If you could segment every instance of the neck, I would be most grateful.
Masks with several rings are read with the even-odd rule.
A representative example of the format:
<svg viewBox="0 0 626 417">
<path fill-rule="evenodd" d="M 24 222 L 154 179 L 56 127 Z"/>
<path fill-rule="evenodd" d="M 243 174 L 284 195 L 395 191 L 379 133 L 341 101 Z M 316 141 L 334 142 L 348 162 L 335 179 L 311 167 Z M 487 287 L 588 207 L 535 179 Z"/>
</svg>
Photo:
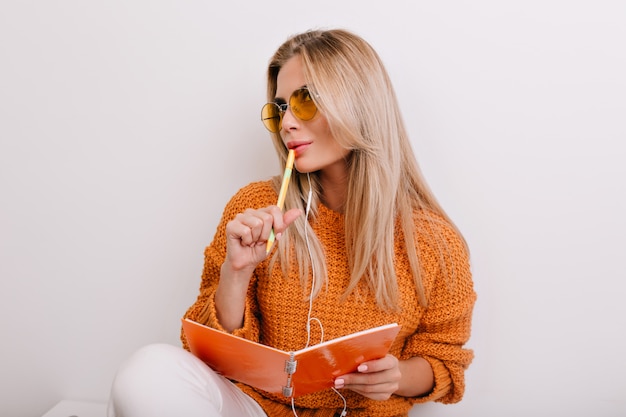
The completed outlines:
<svg viewBox="0 0 626 417">
<path fill-rule="evenodd" d="M 343 212 L 347 194 L 347 175 L 337 176 L 332 176 L 326 175 L 322 172 L 320 176 L 321 194 L 321 199 L 322 203 L 332 210 L 343 214 Z"/>
</svg>

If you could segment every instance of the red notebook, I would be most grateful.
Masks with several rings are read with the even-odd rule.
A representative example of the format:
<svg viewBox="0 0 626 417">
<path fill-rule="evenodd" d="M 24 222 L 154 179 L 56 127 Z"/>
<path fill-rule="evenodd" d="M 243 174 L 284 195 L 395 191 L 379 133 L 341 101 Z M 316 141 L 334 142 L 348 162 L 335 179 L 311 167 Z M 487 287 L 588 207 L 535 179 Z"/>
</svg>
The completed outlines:
<svg viewBox="0 0 626 417">
<path fill-rule="evenodd" d="M 286 352 L 223 332 L 184 318 L 182 324 L 191 352 L 219 373 L 230 379 L 247 384 L 271 393 L 281 394 L 287 397 L 295 397 L 333 387 L 335 377 L 355 371 L 360 364 L 366 361 L 380 358 L 386 355 L 401 327 L 395 323 L 385 325 L 334 339 L 293 352 Z"/>
</svg>

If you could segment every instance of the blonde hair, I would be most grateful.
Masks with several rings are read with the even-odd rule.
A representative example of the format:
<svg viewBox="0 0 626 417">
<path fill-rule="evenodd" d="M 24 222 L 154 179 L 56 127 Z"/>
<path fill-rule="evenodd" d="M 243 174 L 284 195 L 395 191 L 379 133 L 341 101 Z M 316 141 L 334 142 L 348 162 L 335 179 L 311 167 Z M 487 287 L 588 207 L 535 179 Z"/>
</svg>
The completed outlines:
<svg viewBox="0 0 626 417">
<path fill-rule="evenodd" d="M 269 102 L 274 101 L 277 88 L 277 76 L 283 65 L 294 56 L 299 56 L 302 61 L 304 76 L 318 109 L 327 119 L 333 136 L 342 147 L 351 151 L 348 160 L 348 191 L 344 207 L 345 223 L 345 236 L 351 279 L 343 297 L 359 289 L 359 283 L 364 279 L 382 309 L 397 309 L 399 297 L 394 264 L 394 231 L 397 220 L 403 232 L 410 265 L 421 305 L 426 306 L 426 297 L 420 274 L 414 214 L 419 209 L 437 213 L 454 226 L 435 199 L 421 174 L 406 132 L 392 84 L 380 58 L 371 46 L 359 36 L 344 30 L 314 30 L 293 36 L 280 46 L 269 63 L 267 93 Z M 307 219 L 302 215 L 285 233 L 279 243 L 279 248 L 270 265 L 287 258 L 292 249 L 297 260 L 303 288 L 307 287 L 309 272 L 313 273 L 312 296 L 317 295 L 328 278 L 324 250 L 310 229 L 305 233 Z M 314 222 L 321 192 L 317 173 L 310 173 L 310 184 L 306 174 L 294 173 L 285 204 L 287 208 L 299 207 L 304 211 L 310 186 L 313 192 L 310 216 Z M 287 151 L 278 132 L 271 135 L 282 167 L 286 161 Z M 275 189 L 280 187 L 280 176 L 274 178 Z M 280 262 L 286 274 L 289 262 Z"/>
</svg>

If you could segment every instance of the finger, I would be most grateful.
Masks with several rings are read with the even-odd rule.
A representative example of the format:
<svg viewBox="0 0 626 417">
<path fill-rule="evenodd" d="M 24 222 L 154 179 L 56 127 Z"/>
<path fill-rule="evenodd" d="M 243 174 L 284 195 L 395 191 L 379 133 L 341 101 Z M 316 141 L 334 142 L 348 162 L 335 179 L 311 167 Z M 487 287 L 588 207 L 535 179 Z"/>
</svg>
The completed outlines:
<svg viewBox="0 0 626 417">
<path fill-rule="evenodd" d="M 345 388 L 350 390 L 370 399 L 377 401 L 383 401 L 388 400 L 392 395 L 395 390 L 391 387 L 379 386 L 381 387 L 364 386 L 360 387 L 356 386 L 346 386 Z"/>
<path fill-rule="evenodd" d="M 386 400 L 399 388 L 399 381 L 389 375 L 385 372 L 380 373 L 364 374 L 356 373 L 348 374 L 335 380 L 335 388 L 342 388 L 351 390 L 369 398 L 376 400 Z"/>
<path fill-rule="evenodd" d="M 257 210 L 257 211 L 248 210 L 242 214 L 238 214 L 235 218 L 234 223 L 231 227 L 233 233 L 233 237 L 238 238 L 241 242 L 242 246 L 253 246 L 259 242 L 260 240 L 265 241 L 271 229 L 273 218 L 269 213 Z"/>
<path fill-rule="evenodd" d="M 273 221 L 272 228 L 276 234 L 280 234 L 284 232 L 288 226 L 294 222 L 303 212 L 299 209 L 295 208 L 289 210 L 284 213 L 276 206 L 271 206 L 266 208 L 273 217 Z"/>
<path fill-rule="evenodd" d="M 291 209 L 284 213 L 283 220 L 285 227 L 287 227 L 291 224 L 299 217 L 302 215 L 302 211 L 299 209 Z"/>
<path fill-rule="evenodd" d="M 398 367 L 398 360 L 394 355 L 387 354 L 385 357 L 378 359 L 362 363 L 358 368 L 357 371 L 361 373 L 368 373 L 379 372 L 392 369 Z"/>
<path fill-rule="evenodd" d="M 368 385 L 374 386 L 379 384 L 383 384 L 389 381 L 389 377 L 388 377 L 383 373 L 362 373 L 354 372 L 356 373 L 347 374 L 340 377 L 335 380 L 335 383 L 342 383 L 344 386 L 349 387 L 367 386 Z"/>
<path fill-rule="evenodd" d="M 254 244 L 259 245 L 257 246 L 265 245 L 275 224 L 275 217 L 271 210 L 267 208 L 263 209 L 260 209 L 255 212 L 255 214 L 258 218 L 262 220 L 262 224 L 255 229 L 256 234 Z"/>
</svg>

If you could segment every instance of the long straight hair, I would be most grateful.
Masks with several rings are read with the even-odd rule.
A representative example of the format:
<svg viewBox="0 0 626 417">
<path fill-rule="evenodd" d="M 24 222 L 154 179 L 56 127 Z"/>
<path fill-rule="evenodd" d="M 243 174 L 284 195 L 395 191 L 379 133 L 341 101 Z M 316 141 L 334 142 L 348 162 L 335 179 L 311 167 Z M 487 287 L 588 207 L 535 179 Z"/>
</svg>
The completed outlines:
<svg viewBox="0 0 626 417">
<path fill-rule="evenodd" d="M 277 88 L 277 76 L 283 65 L 294 56 L 301 59 L 305 79 L 319 110 L 326 117 L 333 136 L 342 147 L 351 151 L 348 158 L 348 190 L 344 207 L 346 248 L 351 276 L 344 298 L 358 288 L 363 279 L 374 295 L 380 308 L 390 310 L 397 310 L 399 298 L 394 259 L 395 230 L 397 223 L 403 234 L 412 275 L 414 279 L 420 304 L 426 307 L 427 299 L 421 277 L 415 226 L 415 213 L 419 210 L 425 213 L 436 213 L 431 219 L 442 218 L 458 231 L 438 203 L 424 180 L 409 141 L 392 84 L 380 58 L 371 46 L 359 36 L 344 30 L 308 31 L 291 37 L 279 47 L 269 63 L 267 91 L 268 101 L 274 101 Z M 295 253 L 303 287 L 307 288 L 309 272 L 314 276 L 311 286 L 312 297 L 317 295 L 328 278 L 323 247 L 310 229 L 305 231 L 308 220 L 302 215 L 283 235 L 271 265 L 278 260 L 286 274 L 289 262 L 281 262 Z M 286 199 L 286 207 L 305 209 L 308 192 L 312 188 L 311 221 L 315 221 L 321 191 L 318 173 L 303 174 L 294 172 Z M 287 150 L 278 132 L 271 135 L 282 167 L 286 163 Z M 440 260 L 445 259 L 445 244 L 439 241 Z M 274 186 L 277 190 L 280 185 L 280 177 L 274 177 Z"/>
</svg>

